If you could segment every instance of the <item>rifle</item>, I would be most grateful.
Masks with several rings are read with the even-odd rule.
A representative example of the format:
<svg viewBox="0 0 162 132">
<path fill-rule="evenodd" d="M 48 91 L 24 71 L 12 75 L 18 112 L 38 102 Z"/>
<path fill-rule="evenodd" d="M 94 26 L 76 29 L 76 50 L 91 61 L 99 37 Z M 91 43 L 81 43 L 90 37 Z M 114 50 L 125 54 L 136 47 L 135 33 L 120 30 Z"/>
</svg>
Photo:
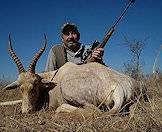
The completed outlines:
<svg viewBox="0 0 162 132">
<path fill-rule="evenodd" d="M 130 6 L 131 4 L 135 2 L 135 0 L 128 0 L 130 1 L 123 12 L 122 13 L 117 20 L 106 33 L 106 34 L 101 42 L 101 43 L 98 44 L 98 46 L 95 46 L 97 47 L 93 46 L 96 45 L 97 42 L 96 41 L 94 42 L 92 47 L 93 47 L 95 47 L 96 48 L 93 48 L 91 49 L 94 50 L 92 49 L 99 48 L 104 48 L 106 44 L 112 35 L 114 31 L 116 26 L 124 15 Z M 83 62 L 85 63 L 97 61 L 92 57 L 92 51 L 91 54 L 89 54 L 89 55 L 85 61 Z"/>
</svg>

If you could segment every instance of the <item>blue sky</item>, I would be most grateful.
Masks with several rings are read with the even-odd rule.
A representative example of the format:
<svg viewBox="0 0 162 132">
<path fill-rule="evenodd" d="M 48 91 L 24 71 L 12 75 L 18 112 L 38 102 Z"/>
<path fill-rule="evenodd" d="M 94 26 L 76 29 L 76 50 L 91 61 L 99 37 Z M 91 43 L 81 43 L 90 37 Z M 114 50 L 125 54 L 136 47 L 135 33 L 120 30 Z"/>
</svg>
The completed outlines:
<svg viewBox="0 0 162 132">
<path fill-rule="evenodd" d="M 8 38 L 8 34 L 11 33 L 13 42 L 13 47 L 21 60 L 25 68 L 27 68 L 31 60 L 37 51 L 43 44 L 43 34 L 46 33 L 48 40 L 48 44 L 47 48 L 45 52 L 41 57 L 37 65 L 36 70 L 39 72 L 44 70 L 46 60 L 49 50 L 53 44 L 61 42 L 60 37 L 60 28 L 64 22 L 72 22 L 76 24 L 80 30 L 81 36 L 80 42 L 87 44 L 91 44 L 96 38 L 99 42 L 102 40 L 105 33 L 108 29 L 113 23 L 120 14 L 125 7 L 128 1 L 126 0 L 69 0 L 71 1 L 63 0 L 0 0 L 0 74 L 9 77 L 16 77 L 18 73 L 15 65 L 13 61 L 9 55 L 7 49 Z M 113 35 L 105 48 L 104 61 L 105 59 L 106 64 L 115 69 L 119 70 L 123 69 L 123 63 L 130 59 L 130 55 L 127 48 L 124 45 L 124 35 L 130 40 L 137 40 L 141 41 L 145 40 L 146 45 L 143 52 L 142 56 L 143 66 L 144 72 L 149 73 L 152 71 L 153 62 L 161 44 L 162 44 L 162 0 L 142 0 L 136 0 L 135 4 L 129 9 L 126 15 L 118 25 Z M 157 62 L 157 66 L 160 67 L 162 66 L 162 53 L 161 53 Z"/>
</svg>

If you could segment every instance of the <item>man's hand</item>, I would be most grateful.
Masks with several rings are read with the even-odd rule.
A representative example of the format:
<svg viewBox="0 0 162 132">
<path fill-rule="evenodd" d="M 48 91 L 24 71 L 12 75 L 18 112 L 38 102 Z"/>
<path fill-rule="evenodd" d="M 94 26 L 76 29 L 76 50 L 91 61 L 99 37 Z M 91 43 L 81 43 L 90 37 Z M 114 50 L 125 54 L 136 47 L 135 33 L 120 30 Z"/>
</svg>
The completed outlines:
<svg viewBox="0 0 162 132">
<path fill-rule="evenodd" d="M 104 53 L 104 49 L 102 48 L 98 48 L 94 49 L 94 51 L 92 52 L 92 56 L 95 60 L 95 61 L 99 62 L 103 60 L 102 59 Z"/>
</svg>

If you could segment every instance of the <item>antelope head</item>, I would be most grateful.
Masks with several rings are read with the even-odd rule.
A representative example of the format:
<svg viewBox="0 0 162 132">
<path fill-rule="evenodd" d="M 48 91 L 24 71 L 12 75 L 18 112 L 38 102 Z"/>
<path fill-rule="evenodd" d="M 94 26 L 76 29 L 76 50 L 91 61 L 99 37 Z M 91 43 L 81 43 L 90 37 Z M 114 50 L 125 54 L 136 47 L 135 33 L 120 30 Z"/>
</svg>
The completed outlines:
<svg viewBox="0 0 162 132">
<path fill-rule="evenodd" d="M 47 87 L 48 84 L 48 87 L 50 82 L 48 82 L 44 83 L 42 77 L 35 73 L 35 70 L 36 64 L 38 60 L 44 51 L 46 47 L 47 43 L 47 40 L 45 35 L 44 34 L 45 40 L 44 45 L 36 54 L 31 62 L 27 71 L 26 72 L 20 60 L 17 56 L 12 47 L 12 44 L 10 34 L 9 36 L 9 51 L 10 55 L 14 61 L 18 69 L 19 73 L 18 79 L 14 82 L 6 86 L 3 90 L 9 90 L 17 88 L 19 88 L 22 95 L 22 113 L 28 113 L 28 112 L 37 110 L 37 105 L 39 101 L 41 95 L 43 91 L 42 90 Z M 53 84 L 52 84 L 53 86 L 55 85 Z"/>
</svg>

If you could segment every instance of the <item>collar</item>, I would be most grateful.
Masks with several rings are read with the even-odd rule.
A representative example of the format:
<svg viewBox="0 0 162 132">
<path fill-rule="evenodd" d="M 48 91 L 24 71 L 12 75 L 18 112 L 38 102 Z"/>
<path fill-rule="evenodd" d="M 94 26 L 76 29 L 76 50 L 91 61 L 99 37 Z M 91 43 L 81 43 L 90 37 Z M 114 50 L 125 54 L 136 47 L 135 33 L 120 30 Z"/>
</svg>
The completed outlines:
<svg viewBox="0 0 162 132">
<path fill-rule="evenodd" d="M 81 45 L 79 50 L 76 52 L 75 51 L 75 56 L 80 56 L 84 51 L 85 46 L 83 45 Z"/>
<path fill-rule="evenodd" d="M 75 57 L 80 56 L 83 52 L 85 48 L 85 45 L 81 44 L 80 43 L 80 48 L 75 52 L 70 49 L 70 48 L 63 44 L 63 45 L 65 48 L 67 50 L 73 53 L 74 53 L 74 55 Z"/>
</svg>

